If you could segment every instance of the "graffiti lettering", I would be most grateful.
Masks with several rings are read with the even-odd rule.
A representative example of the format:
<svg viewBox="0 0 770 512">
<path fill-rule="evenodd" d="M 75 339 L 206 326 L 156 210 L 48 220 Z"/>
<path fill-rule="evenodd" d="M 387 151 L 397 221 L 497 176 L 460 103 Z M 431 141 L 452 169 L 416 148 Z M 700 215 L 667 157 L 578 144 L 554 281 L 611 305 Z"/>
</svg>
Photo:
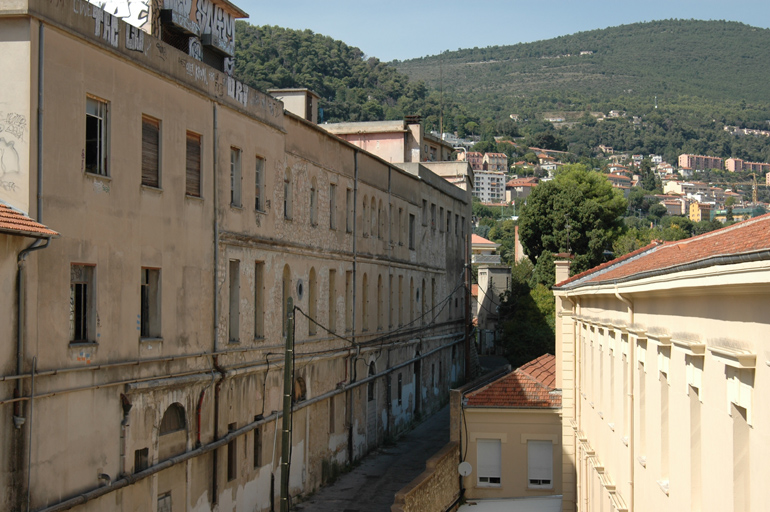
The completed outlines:
<svg viewBox="0 0 770 512">
<path fill-rule="evenodd" d="M 166 59 L 166 47 L 160 42 L 156 42 L 156 46 L 158 50 L 159 56 L 160 59 L 165 61 Z"/>
<path fill-rule="evenodd" d="M 4 181 L 0 179 L 0 188 L 1 188 L 6 191 L 15 192 L 17 189 L 16 184 L 13 182 Z"/>
<path fill-rule="evenodd" d="M 138 28 L 143 28 L 149 23 L 149 15 L 150 9 L 149 0 L 108 0 L 99 4 L 104 11 L 109 13 L 131 25 Z"/>
<path fill-rule="evenodd" d="M 128 24 L 126 32 L 126 40 L 125 44 L 127 49 L 142 52 L 144 51 L 144 31 Z"/>
<path fill-rule="evenodd" d="M 195 37 L 190 37 L 188 45 L 188 54 L 192 57 L 199 61 L 203 60 L 202 59 L 202 48 L 201 43 L 199 39 Z"/>
<path fill-rule="evenodd" d="M 114 47 L 118 47 L 119 23 L 119 19 L 107 12 L 94 8 L 92 15 L 95 21 L 94 36 L 100 36 Z"/>
<path fill-rule="evenodd" d="M 24 140 L 24 133 L 26 130 L 26 119 L 24 115 L 13 113 L 7 113 L 3 120 L 2 115 L 0 112 L 0 132 L 5 132 L 21 140 Z"/>
<path fill-rule="evenodd" d="M 202 34 L 211 34 L 217 39 L 225 43 L 229 46 L 233 45 L 234 41 L 234 29 L 235 19 L 218 5 L 213 4 L 211 0 L 198 0 L 197 5 L 196 18 Z"/>
<path fill-rule="evenodd" d="M 248 104 L 248 87 L 240 82 L 228 76 L 227 81 L 227 91 L 229 96 L 245 106 L 249 105 Z"/>
<path fill-rule="evenodd" d="M 231 77 L 233 76 L 234 68 L 235 61 L 234 58 L 226 57 L 224 59 L 224 70 L 225 74 Z"/>
<path fill-rule="evenodd" d="M 6 141 L 4 138 L 0 137 L 0 179 L 10 174 L 19 174 L 21 170 L 20 165 L 19 156 L 17 151 L 14 146 L 14 141 Z"/>
</svg>

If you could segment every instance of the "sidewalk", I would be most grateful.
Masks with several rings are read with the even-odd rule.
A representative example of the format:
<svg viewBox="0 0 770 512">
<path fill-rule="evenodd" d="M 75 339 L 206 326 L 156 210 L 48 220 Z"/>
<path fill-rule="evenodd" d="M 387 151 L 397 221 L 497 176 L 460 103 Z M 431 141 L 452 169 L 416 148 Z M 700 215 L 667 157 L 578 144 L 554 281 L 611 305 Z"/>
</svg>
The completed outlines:
<svg viewBox="0 0 770 512">
<path fill-rule="evenodd" d="M 447 405 L 412 431 L 404 434 L 394 446 L 381 447 L 362 460 L 361 464 L 349 473 L 343 475 L 332 485 L 320 489 L 306 501 L 295 506 L 295 510 L 313 512 L 389 512 L 396 493 L 424 471 L 426 461 L 449 442 L 449 406 Z"/>
</svg>

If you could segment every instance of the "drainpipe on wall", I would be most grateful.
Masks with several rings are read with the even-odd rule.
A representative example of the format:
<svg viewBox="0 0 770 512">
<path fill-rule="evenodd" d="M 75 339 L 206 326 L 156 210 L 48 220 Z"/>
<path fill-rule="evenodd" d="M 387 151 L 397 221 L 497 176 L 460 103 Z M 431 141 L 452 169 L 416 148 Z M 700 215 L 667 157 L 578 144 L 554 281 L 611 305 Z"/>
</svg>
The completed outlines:
<svg viewBox="0 0 770 512">
<path fill-rule="evenodd" d="M 212 170 L 213 188 L 214 236 L 214 265 L 213 278 L 214 282 L 213 293 L 214 314 L 213 323 L 213 350 L 216 354 L 218 350 L 218 322 L 219 318 L 218 275 L 218 259 L 219 236 L 218 213 L 218 188 L 217 183 L 218 153 L 217 149 L 218 141 L 218 115 L 217 104 L 213 103 L 213 146 L 212 150 L 213 162 Z"/>
</svg>

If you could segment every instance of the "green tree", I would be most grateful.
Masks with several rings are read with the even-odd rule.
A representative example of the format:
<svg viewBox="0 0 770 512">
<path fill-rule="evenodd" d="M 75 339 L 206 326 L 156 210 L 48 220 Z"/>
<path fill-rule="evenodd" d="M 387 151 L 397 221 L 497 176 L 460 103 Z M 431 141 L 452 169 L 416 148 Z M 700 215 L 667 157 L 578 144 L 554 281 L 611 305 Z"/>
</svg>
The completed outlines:
<svg viewBox="0 0 770 512">
<path fill-rule="evenodd" d="M 557 253 L 569 251 L 575 256 L 572 267 L 574 273 L 581 272 L 599 264 L 604 260 L 604 251 L 609 250 L 622 231 L 622 214 L 626 211 L 627 203 L 620 192 L 614 189 L 604 175 L 590 170 L 579 164 L 570 164 L 563 167 L 553 180 L 542 183 L 534 189 L 522 211 L 519 220 L 520 238 L 527 254 L 534 264 L 543 252 Z"/>
</svg>

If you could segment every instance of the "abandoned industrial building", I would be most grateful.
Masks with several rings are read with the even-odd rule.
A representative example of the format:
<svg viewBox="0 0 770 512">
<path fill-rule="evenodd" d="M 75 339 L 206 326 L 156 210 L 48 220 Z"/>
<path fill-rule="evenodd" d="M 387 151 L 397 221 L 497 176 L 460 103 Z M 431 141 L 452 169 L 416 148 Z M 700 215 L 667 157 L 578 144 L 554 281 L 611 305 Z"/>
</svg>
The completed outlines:
<svg viewBox="0 0 770 512">
<path fill-rule="evenodd" d="M 278 510 L 281 462 L 290 461 L 290 495 L 313 492 L 338 467 L 352 462 L 447 401 L 449 387 L 465 378 L 467 352 L 465 275 L 469 249 L 471 188 L 461 189 L 417 163 L 399 167 L 331 134 L 314 123 L 317 97 L 307 92 L 298 116 L 285 111 L 283 103 L 232 78 L 233 20 L 247 15 L 225 0 L 126 2 L 126 13 L 112 14 L 83 0 L 13 0 L 0 6 L 0 298 L 0 508 L 4 510 L 159 511 Z M 294 336 L 290 453 L 282 453 L 284 339 Z M 297 310 L 286 309 L 290 297 Z"/>
</svg>

